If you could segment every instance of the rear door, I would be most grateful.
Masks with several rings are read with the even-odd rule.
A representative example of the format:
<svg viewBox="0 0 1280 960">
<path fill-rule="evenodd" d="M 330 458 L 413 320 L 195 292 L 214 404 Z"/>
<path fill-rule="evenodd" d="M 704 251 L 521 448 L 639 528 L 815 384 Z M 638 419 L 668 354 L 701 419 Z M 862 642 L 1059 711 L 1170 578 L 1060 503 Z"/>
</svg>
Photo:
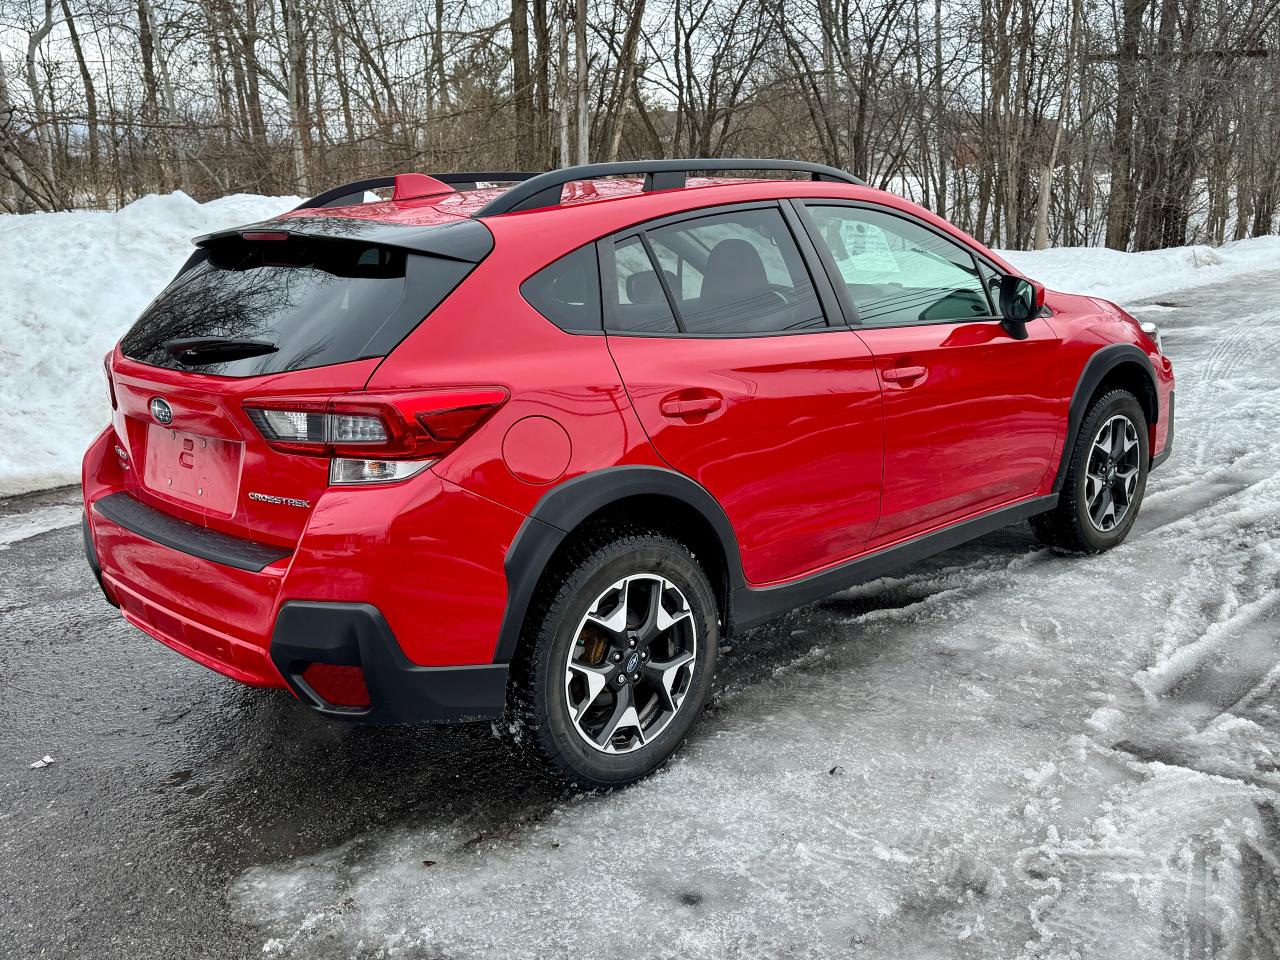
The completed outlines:
<svg viewBox="0 0 1280 960">
<path fill-rule="evenodd" d="M 291 546 L 302 533 L 312 505 L 328 486 L 328 459 L 286 452 L 269 445 L 244 410 L 248 401 L 304 408 L 362 389 L 379 362 L 465 277 L 474 264 L 356 240 L 258 232 L 217 238 L 160 294 L 121 341 L 111 375 L 118 406 L 112 420 L 129 462 L 132 491 L 141 499 L 180 518 L 251 539 Z"/>
<path fill-rule="evenodd" d="M 979 260 L 974 251 L 920 221 L 875 205 L 811 200 L 804 205 L 809 231 L 852 310 L 858 334 L 873 353 L 883 393 L 885 436 L 883 511 L 870 545 L 881 546 L 1031 495 L 1046 476 L 1060 423 L 1057 335 L 1043 317 L 1028 323 L 1024 340 L 1004 329 L 984 274 L 994 278 L 994 266 Z"/>
<path fill-rule="evenodd" d="M 795 230 L 794 212 L 771 203 L 720 208 L 668 219 L 599 243 L 609 346 L 634 406 L 659 455 L 674 468 L 697 480 L 718 499 L 737 533 L 747 580 L 757 584 L 788 580 L 859 553 L 878 519 L 882 444 L 879 388 L 870 351 L 847 327 L 828 325 L 827 315 L 836 311 L 833 290 L 824 276 L 816 284 L 800 251 L 809 241 Z"/>
</svg>

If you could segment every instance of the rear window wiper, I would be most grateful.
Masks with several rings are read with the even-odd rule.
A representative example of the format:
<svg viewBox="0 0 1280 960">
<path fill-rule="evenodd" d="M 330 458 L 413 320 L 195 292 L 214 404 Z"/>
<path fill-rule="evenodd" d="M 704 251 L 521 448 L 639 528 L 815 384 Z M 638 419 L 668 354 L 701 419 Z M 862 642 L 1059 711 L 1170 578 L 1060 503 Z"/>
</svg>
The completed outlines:
<svg viewBox="0 0 1280 960">
<path fill-rule="evenodd" d="M 163 342 L 160 346 L 178 362 L 188 366 L 199 366 L 250 358 L 275 353 L 280 348 L 271 342 L 241 338 L 206 338 L 173 339 Z"/>
</svg>

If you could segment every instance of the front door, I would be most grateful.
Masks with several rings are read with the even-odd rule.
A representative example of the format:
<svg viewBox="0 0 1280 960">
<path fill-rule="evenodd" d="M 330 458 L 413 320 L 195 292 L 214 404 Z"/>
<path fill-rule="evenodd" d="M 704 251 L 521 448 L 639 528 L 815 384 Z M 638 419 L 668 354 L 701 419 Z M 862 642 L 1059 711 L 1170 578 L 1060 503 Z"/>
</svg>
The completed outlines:
<svg viewBox="0 0 1280 960">
<path fill-rule="evenodd" d="M 1027 497 L 1036 492 L 1048 472 L 1061 420 L 1058 379 L 1059 338 L 1043 317 L 1028 323 L 1024 340 L 1015 338 L 1001 324 L 972 250 L 933 228 L 885 209 L 815 200 L 805 205 L 815 239 L 825 248 L 857 311 L 857 333 L 874 355 L 883 394 L 885 453 L 881 518 L 869 546 L 887 545 Z"/>
<path fill-rule="evenodd" d="M 792 579 L 855 555 L 864 547 L 878 519 L 882 460 L 880 391 L 871 350 L 846 326 L 828 326 L 820 298 L 780 208 L 773 204 L 731 208 L 660 223 L 638 234 L 600 245 L 610 350 L 641 421 L 659 455 L 673 468 L 695 479 L 718 499 L 735 529 L 748 582 L 759 585 Z"/>
</svg>

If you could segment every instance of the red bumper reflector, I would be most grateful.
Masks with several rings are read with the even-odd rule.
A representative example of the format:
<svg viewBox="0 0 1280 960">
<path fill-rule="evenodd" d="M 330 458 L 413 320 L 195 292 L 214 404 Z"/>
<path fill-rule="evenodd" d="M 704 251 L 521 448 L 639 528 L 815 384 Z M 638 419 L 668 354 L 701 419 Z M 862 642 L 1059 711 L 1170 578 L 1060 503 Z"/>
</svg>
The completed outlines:
<svg viewBox="0 0 1280 960">
<path fill-rule="evenodd" d="M 303 681 L 320 697 L 333 706 L 362 708 L 370 706 L 371 701 L 366 685 L 362 669 L 358 666 L 312 663 L 302 674 Z"/>
</svg>

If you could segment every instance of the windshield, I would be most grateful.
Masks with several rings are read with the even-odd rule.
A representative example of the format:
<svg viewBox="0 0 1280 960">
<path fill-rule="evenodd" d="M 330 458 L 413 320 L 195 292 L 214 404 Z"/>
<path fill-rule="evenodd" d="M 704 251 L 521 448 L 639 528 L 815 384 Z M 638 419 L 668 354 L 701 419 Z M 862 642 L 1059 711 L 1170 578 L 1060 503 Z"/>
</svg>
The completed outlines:
<svg viewBox="0 0 1280 960">
<path fill-rule="evenodd" d="M 214 242 L 197 262 L 175 279 L 143 314 L 120 343 L 125 356 L 152 365 L 234 377 L 254 376 L 385 356 L 464 279 L 474 264 L 409 253 L 403 250 L 353 242 L 306 238 L 248 241 L 235 237 Z M 201 363 L 173 348 L 175 341 L 252 341 L 265 346 L 245 357 L 228 348 L 226 361 L 209 362 L 208 348 Z"/>
</svg>

